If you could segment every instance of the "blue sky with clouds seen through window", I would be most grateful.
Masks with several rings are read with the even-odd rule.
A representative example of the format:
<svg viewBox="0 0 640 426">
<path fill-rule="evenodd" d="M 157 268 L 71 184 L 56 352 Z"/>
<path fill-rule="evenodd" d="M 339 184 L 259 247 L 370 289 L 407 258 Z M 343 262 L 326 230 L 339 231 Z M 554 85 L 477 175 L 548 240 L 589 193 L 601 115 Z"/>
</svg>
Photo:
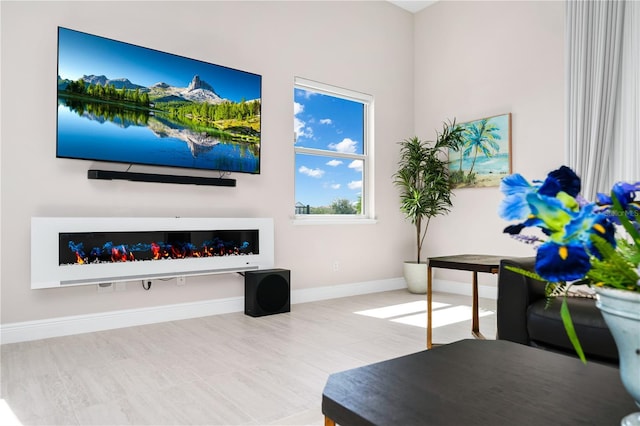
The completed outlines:
<svg viewBox="0 0 640 426">
<path fill-rule="evenodd" d="M 335 199 L 347 199 L 355 204 L 362 191 L 363 165 L 361 160 L 336 156 L 331 153 L 364 154 L 364 107 L 362 103 L 296 88 L 294 95 L 294 128 L 296 139 L 296 146 L 300 147 L 326 150 L 326 156 L 319 156 L 296 153 L 296 203 L 314 206 L 329 206 Z"/>
</svg>

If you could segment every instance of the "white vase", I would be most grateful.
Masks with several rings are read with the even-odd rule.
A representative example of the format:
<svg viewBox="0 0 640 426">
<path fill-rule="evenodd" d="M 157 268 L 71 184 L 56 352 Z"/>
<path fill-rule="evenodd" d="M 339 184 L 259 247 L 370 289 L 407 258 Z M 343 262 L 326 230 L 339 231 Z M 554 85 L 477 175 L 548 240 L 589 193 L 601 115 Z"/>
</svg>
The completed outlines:
<svg viewBox="0 0 640 426">
<path fill-rule="evenodd" d="M 425 294 L 427 291 L 427 263 L 421 263 L 406 261 L 404 263 L 403 275 L 409 292 L 417 294 Z"/>
<path fill-rule="evenodd" d="M 597 298 L 596 306 L 600 309 L 607 324 L 615 340 L 619 355 L 620 374 L 623 385 L 640 407 L 640 293 L 603 287 L 595 287 Z M 621 422 L 621 426 L 640 426 L 640 412 L 636 412 L 625 417 Z"/>
</svg>

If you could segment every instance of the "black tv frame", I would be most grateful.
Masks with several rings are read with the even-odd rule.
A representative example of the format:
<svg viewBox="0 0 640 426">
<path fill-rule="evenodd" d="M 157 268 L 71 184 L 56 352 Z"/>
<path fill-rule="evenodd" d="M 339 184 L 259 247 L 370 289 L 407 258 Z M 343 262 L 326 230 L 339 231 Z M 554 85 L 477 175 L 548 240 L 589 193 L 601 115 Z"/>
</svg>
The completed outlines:
<svg viewBox="0 0 640 426">
<path fill-rule="evenodd" d="M 61 154 L 60 141 L 59 119 L 56 120 L 56 158 L 76 159 L 121 164 L 176 168 L 184 170 L 198 170 L 231 173 L 260 174 L 262 137 L 261 130 L 262 76 L 254 73 L 185 57 L 104 37 L 62 27 L 58 27 L 58 33 L 63 30 L 89 37 L 107 43 L 112 43 L 119 48 L 138 49 L 142 52 L 148 52 L 176 60 L 184 61 L 186 64 L 193 63 L 194 67 L 210 67 L 221 72 L 248 76 L 250 82 L 257 79 L 257 85 L 252 85 L 248 92 L 257 92 L 259 96 L 246 102 L 256 101 L 260 102 L 257 114 L 258 122 L 257 132 L 249 137 L 257 138 L 255 156 L 256 166 L 246 170 L 241 167 L 206 167 L 160 162 L 144 161 L 145 156 L 140 156 L 128 158 L 106 158 L 101 156 L 83 155 L 67 155 Z M 235 180 L 231 179 L 196 177 L 164 174 L 124 172 L 90 169 L 87 174 L 90 179 L 119 179 L 135 181 L 179 183 L 185 183 L 201 185 L 230 186 L 235 186 Z M 65 77 L 60 75 L 60 35 L 58 41 L 58 77 Z M 117 79 L 127 77 L 125 76 L 115 75 L 106 77 Z M 153 63 L 145 64 L 151 70 Z M 189 80 L 184 83 L 189 85 Z M 241 101 L 234 104 L 240 105 Z M 232 77 L 231 81 L 235 81 Z"/>
</svg>

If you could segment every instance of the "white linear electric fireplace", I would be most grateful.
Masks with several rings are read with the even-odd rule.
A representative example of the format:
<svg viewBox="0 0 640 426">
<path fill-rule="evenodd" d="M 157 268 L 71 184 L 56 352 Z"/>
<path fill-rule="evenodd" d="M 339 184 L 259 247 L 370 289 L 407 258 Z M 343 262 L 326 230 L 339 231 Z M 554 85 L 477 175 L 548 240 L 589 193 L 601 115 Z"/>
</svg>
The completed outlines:
<svg viewBox="0 0 640 426">
<path fill-rule="evenodd" d="M 273 220 L 269 218 L 75 218 L 33 217 L 31 225 L 31 288 L 36 289 L 137 280 L 213 274 L 274 268 L 274 239 Z"/>
</svg>

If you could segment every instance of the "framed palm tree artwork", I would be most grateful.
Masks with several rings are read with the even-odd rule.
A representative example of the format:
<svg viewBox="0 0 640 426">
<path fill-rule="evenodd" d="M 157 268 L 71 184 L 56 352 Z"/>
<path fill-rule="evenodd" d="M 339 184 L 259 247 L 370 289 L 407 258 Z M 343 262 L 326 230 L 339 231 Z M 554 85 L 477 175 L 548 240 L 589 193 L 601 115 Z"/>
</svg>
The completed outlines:
<svg viewBox="0 0 640 426">
<path fill-rule="evenodd" d="M 507 113 L 458 124 L 463 129 L 463 137 L 457 147 L 448 149 L 448 167 L 453 188 L 486 187 L 499 186 L 502 178 L 512 173 L 511 157 L 511 113 Z"/>
</svg>

